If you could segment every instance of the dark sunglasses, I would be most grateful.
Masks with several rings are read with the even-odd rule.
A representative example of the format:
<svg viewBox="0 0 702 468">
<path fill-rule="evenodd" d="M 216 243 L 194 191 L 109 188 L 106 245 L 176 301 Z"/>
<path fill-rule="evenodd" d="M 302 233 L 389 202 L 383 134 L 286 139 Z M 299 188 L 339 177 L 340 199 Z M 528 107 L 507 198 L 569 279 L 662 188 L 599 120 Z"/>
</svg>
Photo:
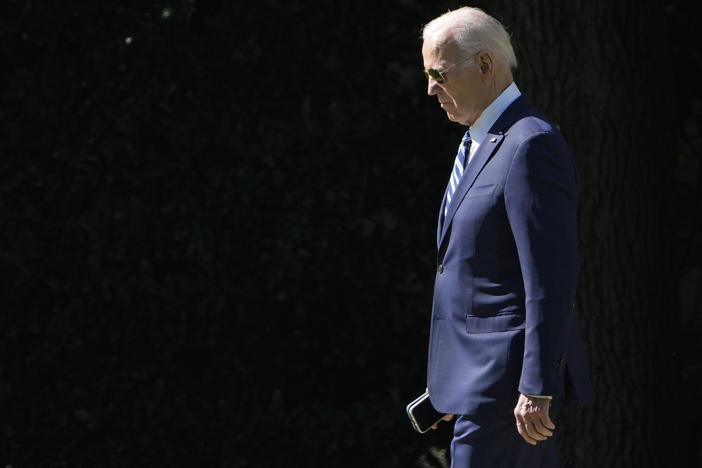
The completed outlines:
<svg viewBox="0 0 702 468">
<path fill-rule="evenodd" d="M 472 59 L 472 57 L 469 57 L 454 64 L 442 71 L 435 69 L 431 68 L 423 71 L 423 72 L 428 81 L 430 77 L 434 79 L 438 84 L 443 84 L 446 80 L 446 73 L 452 68 L 460 64 Z"/>
</svg>

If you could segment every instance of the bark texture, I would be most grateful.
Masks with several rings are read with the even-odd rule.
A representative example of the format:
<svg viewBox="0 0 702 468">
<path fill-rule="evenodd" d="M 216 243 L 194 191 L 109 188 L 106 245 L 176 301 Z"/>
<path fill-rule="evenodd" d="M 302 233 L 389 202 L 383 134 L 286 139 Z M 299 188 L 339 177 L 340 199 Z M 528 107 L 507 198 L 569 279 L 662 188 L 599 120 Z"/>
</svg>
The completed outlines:
<svg viewBox="0 0 702 468">
<path fill-rule="evenodd" d="M 674 158 L 673 145 L 666 146 L 666 111 L 665 92 L 670 90 L 664 67 L 654 65 L 654 57 L 661 57 L 664 35 L 659 28 L 664 8 L 651 2 L 594 0 L 563 2 L 551 0 L 530 1 L 501 0 L 482 6 L 490 13 L 498 13 L 512 35 L 519 63 L 515 79 L 521 89 L 560 126 L 577 159 L 580 176 L 580 250 L 581 264 L 578 298 L 580 325 L 588 349 L 591 375 L 596 394 L 596 405 L 588 409 L 567 408 L 560 417 L 560 446 L 565 467 L 645 467 L 678 466 L 674 460 L 682 452 L 676 451 L 670 428 L 679 426 L 676 420 L 677 365 L 673 340 L 677 324 L 677 307 L 670 263 L 670 237 L 666 214 Z"/>
</svg>

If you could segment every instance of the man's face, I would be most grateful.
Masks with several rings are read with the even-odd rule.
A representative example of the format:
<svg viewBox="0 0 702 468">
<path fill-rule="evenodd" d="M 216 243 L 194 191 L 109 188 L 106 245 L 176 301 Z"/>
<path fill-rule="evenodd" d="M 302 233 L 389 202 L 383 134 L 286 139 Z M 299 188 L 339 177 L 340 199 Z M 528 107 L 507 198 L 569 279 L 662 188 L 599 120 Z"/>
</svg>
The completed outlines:
<svg viewBox="0 0 702 468">
<path fill-rule="evenodd" d="M 442 72 L 446 70 L 444 83 L 440 84 L 433 78 L 429 76 L 427 94 L 437 96 L 439 102 L 450 120 L 466 125 L 472 125 L 488 104 L 489 94 L 484 74 L 480 73 L 480 68 L 476 56 L 471 60 L 463 61 L 467 58 L 453 42 L 447 42 L 435 51 L 432 39 L 428 39 L 423 43 L 422 52 L 425 70 L 432 68 Z"/>
</svg>

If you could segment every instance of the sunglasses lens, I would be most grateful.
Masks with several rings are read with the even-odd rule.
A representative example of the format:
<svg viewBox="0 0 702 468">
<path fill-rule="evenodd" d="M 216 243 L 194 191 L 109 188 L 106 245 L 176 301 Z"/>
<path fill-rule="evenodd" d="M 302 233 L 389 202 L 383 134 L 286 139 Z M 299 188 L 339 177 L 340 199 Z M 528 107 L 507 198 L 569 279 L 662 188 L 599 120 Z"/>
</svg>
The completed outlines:
<svg viewBox="0 0 702 468">
<path fill-rule="evenodd" d="M 444 81 L 442 74 L 438 71 L 434 69 L 430 69 L 425 71 L 425 75 L 427 76 L 427 80 L 430 77 L 434 79 L 437 83 L 442 84 Z"/>
</svg>

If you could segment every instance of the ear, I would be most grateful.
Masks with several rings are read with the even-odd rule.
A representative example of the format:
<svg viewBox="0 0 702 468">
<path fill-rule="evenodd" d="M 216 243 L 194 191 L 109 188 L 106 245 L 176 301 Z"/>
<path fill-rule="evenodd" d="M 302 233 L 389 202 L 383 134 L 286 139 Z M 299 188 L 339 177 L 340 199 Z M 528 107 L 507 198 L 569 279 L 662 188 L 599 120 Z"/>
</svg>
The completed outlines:
<svg viewBox="0 0 702 468">
<path fill-rule="evenodd" d="M 479 53 L 477 57 L 477 61 L 481 74 L 486 75 L 490 75 L 493 71 L 494 62 L 491 56 L 488 52 L 484 51 Z"/>
</svg>

